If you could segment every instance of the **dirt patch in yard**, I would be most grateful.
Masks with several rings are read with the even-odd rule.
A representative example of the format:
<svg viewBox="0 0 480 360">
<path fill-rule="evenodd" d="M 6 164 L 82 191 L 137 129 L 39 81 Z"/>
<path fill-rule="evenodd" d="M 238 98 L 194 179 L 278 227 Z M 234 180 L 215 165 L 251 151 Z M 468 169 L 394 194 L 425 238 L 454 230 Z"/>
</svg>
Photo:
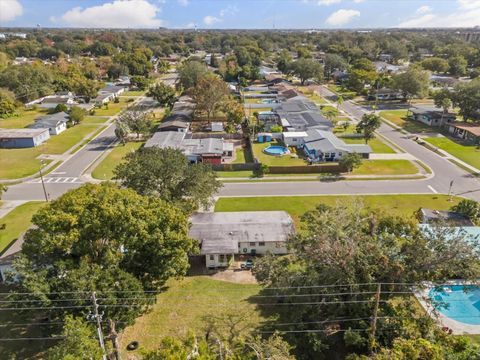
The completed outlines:
<svg viewBox="0 0 480 360">
<path fill-rule="evenodd" d="M 250 270 L 228 269 L 226 270 L 220 271 L 212 275 L 211 278 L 217 280 L 224 281 L 241 284 L 258 284 L 255 278 L 252 274 Z"/>
</svg>

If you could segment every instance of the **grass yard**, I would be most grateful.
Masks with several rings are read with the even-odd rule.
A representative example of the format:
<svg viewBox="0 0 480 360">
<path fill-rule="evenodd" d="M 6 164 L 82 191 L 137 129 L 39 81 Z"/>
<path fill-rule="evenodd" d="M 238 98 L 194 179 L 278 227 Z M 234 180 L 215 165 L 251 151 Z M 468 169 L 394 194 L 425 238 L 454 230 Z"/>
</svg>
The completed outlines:
<svg viewBox="0 0 480 360">
<path fill-rule="evenodd" d="M 93 115 L 100 116 L 112 116 L 117 114 L 122 110 L 132 103 L 127 101 L 134 98 L 130 97 L 124 96 L 126 97 L 119 97 L 119 103 L 111 102 L 108 103 L 108 107 L 103 106 L 100 108 L 96 108 L 95 110 L 95 114 Z"/>
<path fill-rule="evenodd" d="M 18 111 L 17 116 L 13 116 L 8 118 L 0 118 L 0 128 L 24 128 L 33 123 L 36 118 L 42 116 L 46 115 L 49 109 L 36 108 L 38 109 L 25 109 Z"/>
<path fill-rule="evenodd" d="M 266 154 L 262 150 L 271 145 L 279 145 L 275 142 L 271 143 L 253 143 L 253 149 L 254 155 L 262 164 L 266 164 L 268 166 L 297 166 L 306 165 L 306 161 L 300 158 L 293 158 L 289 155 L 279 156 L 274 156 Z"/>
<path fill-rule="evenodd" d="M 248 178 L 253 176 L 253 172 L 249 170 L 241 170 L 239 171 L 217 171 L 216 173 L 218 178 L 237 178 L 235 177 L 244 178 Z"/>
<path fill-rule="evenodd" d="M 14 240 L 15 240 L 29 228 L 31 224 L 31 217 L 46 203 L 42 202 L 28 202 L 19 206 L 0 219 L 0 224 L 5 224 L 6 226 L 4 230 L 0 231 L 0 254 L 4 252 Z"/>
<path fill-rule="evenodd" d="M 109 117 L 101 116 L 86 116 L 81 123 L 84 124 L 102 124 L 108 121 Z"/>
<path fill-rule="evenodd" d="M 275 211 L 282 210 L 288 212 L 294 219 L 298 226 L 300 216 L 306 212 L 313 209 L 319 204 L 334 205 L 339 201 L 345 201 L 355 198 L 363 201 L 366 207 L 387 211 L 390 215 L 410 216 L 421 207 L 440 210 L 448 210 L 452 206 L 460 202 L 461 198 L 455 196 L 452 202 L 448 202 L 449 196 L 436 194 L 428 195 L 413 194 L 415 195 L 373 195 L 359 196 L 339 195 L 331 196 L 306 196 L 252 197 L 220 198 L 215 205 L 215 212 L 248 211 Z"/>
<path fill-rule="evenodd" d="M 128 97 L 128 96 L 132 97 L 136 97 L 145 95 L 146 94 L 146 90 L 141 90 L 143 91 L 126 91 L 124 92 L 119 96 L 124 97 L 122 96 Z"/>
<path fill-rule="evenodd" d="M 244 148 L 240 147 L 239 146 L 236 150 L 236 157 L 232 164 L 242 164 L 246 163 L 245 154 Z"/>
<path fill-rule="evenodd" d="M 368 142 L 368 145 L 373 149 L 371 150 L 375 153 L 395 153 L 394 149 L 393 149 L 380 139 L 381 138 L 376 137 Z M 341 138 L 345 143 L 350 144 L 364 144 L 365 142 L 363 138 Z"/>
<path fill-rule="evenodd" d="M 438 137 L 436 138 L 425 138 L 424 140 L 433 145 L 447 152 L 470 165 L 480 169 L 480 148 L 476 146 L 472 145 L 467 146 L 457 142 L 445 137 Z"/>
<path fill-rule="evenodd" d="M 364 160 L 360 166 L 352 171 L 351 175 L 406 175 L 417 174 L 419 171 L 417 167 L 409 160 Z"/>
<path fill-rule="evenodd" d="M 113 172 L 114 168 L 118 165 L 127 154 L 136 150 L 142 146 L 144 142 L 129 142 L 124 145 L 119 144 L 106 156 L 92 172 L 92 176 L 97 179 L 104 180 L 109 180 L 113 178 Z"/>
<path fill-rule="evenodd" d="M 438 132 L 434 127 L 430 127 L 421 123 L 417 121 L 406 118 L 407 110 L 403 109 L 401 110 L 395 110 L 381 111 L 380 116 L 394 124 L 400 127 L 409 132 L 414 133 L 427 133 Z"/>
<path fill-rule="evenodd" d="M 134 352 L 128 352 L 129 355 L 138 354 L 146 350 L 152 350 L 158 347 L 162 338 L 168 336 L 184 338 L 189 330 L 193 331 L 197 336 L 203 336 L 208 324 L 208 320 L 215 316 L 231 314 L 245 314 L 245 320 L 254 326 L 249 326 L 243 331 L 251 331 L 255 325 L 263 320 L 254 304 L 244 301 L 249 297 L 258 293 L 260 289 L 259 285 L 239 284 L 211 279 L 205 276 L 195 276 L 177 280 L 173 280 L 168 283 L 169 287 L 167 291 L 157 296 L 157 301 L 150 312 L 137 319 L 134 325 L 125 329 L 121 337 L 121 349 L 125 349 L 126 345 L 133 340 L 140 340 L 140 348 Z"/>
</svg>

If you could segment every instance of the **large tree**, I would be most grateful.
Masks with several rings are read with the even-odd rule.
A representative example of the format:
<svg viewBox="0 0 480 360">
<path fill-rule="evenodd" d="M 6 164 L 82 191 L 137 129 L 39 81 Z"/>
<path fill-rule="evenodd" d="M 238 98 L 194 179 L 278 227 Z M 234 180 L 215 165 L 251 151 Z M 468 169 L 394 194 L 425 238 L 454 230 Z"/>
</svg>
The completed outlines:
<svg viewBox="0 0 480 360">
<path fill-rule="evenodd" d="M 178 81 L 178 85 L 182 87 L 185 91 L 197 85 L 200 79 L 208 73 L 208 70 L 206 66 L 203 62 L 192 60 L 188 60 L 182 64 L 178 69 L 178 74 L 179 76 Z"/>
<path fill-rule="evenodd" d="M 293 74 L 297 76 L 300 80 L 302 85 L 309 79 L 320 80 L 323 78 L 323 67 L 317 60 L 305 58 L 300 58 L 299 60 L 295 61 L 291 65 L 291 70 Z"/>
<path fill-rule="evenodd" d="M 211 197 L 221 188 L 221 183 L 216 180 L 216 176 L 209 166 L 202 164 L 190 164 L 184 154 L 179 150 L 171 148 L 153 148 L 142 148 L 135 152 L 127 155 L 122 163 L 114 170 L 115 178 L 121 181 L 122 185 L 131 188 L 144 195 L 156 196 L 166 201 L 179 204 L 183 207 L 189 209 L 196 208 L 202 205 L 210 205 Z"/>
<path fill-rule="evenodd" d="M 357 133 L 362 133 L 364 137 L 365 143 L 367 144 L 369 140 L 373 139 L 375 136 L 375 132 L 381 125 L 381 121 L 379 115 L 373 114 L 363 114 L 361 121 L 357 124 L 356 129 Z"/>
<path fill-rule="evenodd" d="M 14 114 L 16 110 L 17 106 L 17 103 L 15 99 L 15 94 L 11 91 L 8 90 L 4 88 L 0 88 L 0 118 L 5 118 L 10 116 Z M 0 123 L 0 128 L 1 126 L 1 121 Z"/>
<path fill-rule="evenodd" d="M 128 129 L 136 134 L 138 139 L 141 135 L 145 136 L 151 131 L 153 124 L 151 116 L 149 113 L 141 111 L 127 111 L 118 117 L 117 122 L 125 124 Z"/>
<path fill-rule="evenodd" d="M 156 84 L 150 88 L 147 95 L 153 97 L 161 106 L 166 107 L 170 107 L 174 104 L 176 96 L 174 88 L 161 82 Z"/>
<path fill-rule="evenodd" d="M 185 275 L 188 268 L 188 255 L 196 251 L 195 242 L 188 237 L 188 220 L 184 212 L 160 199 L 145 197 L 130 189 L 122 189 L 112 182 L 99 185 L 89 184 L 68 192 L 41 209 L 32 219 L 34 227 L 26 232 L 21 254 L 14 264 L 20 284 L 34 305 L 52 306 L 52 314 L 62 317 L 66 312 L 85 316 L 91 311 L 91 293 L 96 291 L 105 317 L 129 323 L 144 310 L 149 301 L 143 290 L 159 291 L 170 277 Z M 58 300 L 74 298 L 69 303 L 73 308 L 58 308 Z M 131 298 L 132 307 L 118 307 L 112 305 L 124 303 L 121 298 Z"/>
<path fill-rule="evenodd" d="M 277 307 L 277 318 L 286 332 L 285 338 L 294 346 L 299 359 L 330 358 L 345 351 L 346 347 L 355 344 L 354 352 L 360 354 L 368 352 L 368 348 L 390 347 L 397 338 L 429 338 L 437 326 L 423 311 L 419 311 L 417 302 L 409 296 L 394 296 L 390 292 L 410 292 L 410 287 L 402 285 L 427 281 L 442 283 L 452 278 L 476 279 L 480 274 L 479 259 L 479 249 L 460 234 L 448 228 L 435 228 L 430 232 L 422 232 L 411 218 L 392 217 L 365 207 L 359 202 L 348 203 L 338 203 L 332 207 L 322 205 L 302 216 L 302 231 L 298 232 L 287 241 L 291 254 L 281 257 L 268 256 L 256 261 L 254 272 L 258 280 L 268 287 L 264 292 L 268 302 L 272 302 L 271 297 L 275 294 L 282 305 Z M 377 331 L 373 337 L 369 333 L 374 302 L 374 295 L 379 286 L 369 284 L 378 282 L 387 284 L 381 287 L 382 294 L 378 309 Z M 342 334 L 350 328 L 358 330 L 356 339 L 348 335 L 348 345 Z M 307 337 L 287 333 L 295 330 L 311 329 Z"/>
<path fill-rule="evenodd" d="M 428 95 L 429 79 L 429 72 L 421 69 L 415 66 L 410 66 L 406 72 L 398 74 L 393 77 L 393 87 L 398 90 L 402 92 L 405 100 L 410 100 L 414 97 L 422 98 Z"/>
<path fill-rule="evenodd" d="M 459 113 L 463 118 L 464 122 L 470 119 L 480 119 L 480 78 L 477 78 L 467 83 L 460 83 L 455 86 L 451 94 L 451 98 L 453 105 L 459 108 Z"/>
<path fill-rule="evenodd" d="M 229 89 L 226 83 L 218 76 L 210 73 L 199 79 L 195 87 L 189 92 L 196 105 L 196 111 L 206 112 L 207 120 L 210 121 L 210 118 L 217 112 L 229 93 Z"/>
</svg>

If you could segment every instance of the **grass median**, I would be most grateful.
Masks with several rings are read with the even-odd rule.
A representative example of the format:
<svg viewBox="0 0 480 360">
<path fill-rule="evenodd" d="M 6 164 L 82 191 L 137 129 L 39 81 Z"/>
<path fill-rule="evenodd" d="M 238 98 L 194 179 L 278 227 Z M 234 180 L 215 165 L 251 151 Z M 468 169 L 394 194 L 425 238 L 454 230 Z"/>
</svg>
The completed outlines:
<svg viewBox="0 0 480 360">
<path fill-rule="evenodd" d="M 480 146 L 468 145 L 457 142 L 445 137 L 438 137 L 434 138 L 425 138 L 424 140 L 430 144 L 443 150 L 463 161 L 468 164 L 475 167 L 475 168 L 480 169 Z"/>
<path fill-rule="evenodd" d="M 109 180 L 113 178 L 113 171 L 116 167 L 128 153 L 135 151 L 140 148 L 144 144 L 141 142 L 130 142 L 123 145 L 119 144 L 113 148 L 111 152 L 104 158 L 92 172 L 92 176 L 97 179 L 104 180 Z"/>
</svg>

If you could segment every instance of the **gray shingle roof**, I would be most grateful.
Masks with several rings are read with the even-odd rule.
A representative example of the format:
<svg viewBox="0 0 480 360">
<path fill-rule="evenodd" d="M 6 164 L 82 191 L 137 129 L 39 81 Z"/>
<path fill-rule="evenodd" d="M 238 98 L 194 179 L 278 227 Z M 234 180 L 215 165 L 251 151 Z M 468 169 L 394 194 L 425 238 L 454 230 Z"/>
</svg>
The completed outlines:
<svg viewBox="0 0 480 360">
<path fill-rule="evenodd" d="M 60 113 L 50 114 L 52 115 L 43 116 L 35 120 L 35 123 L 34 123 L 28 127 L 33 128 L 46 128 L 55 127 L 60 124 L 60 123 L 65 122 L 65 123 L 69 121 L 69 116 L 67 113 L 63 112 L 58 112 Z"/>
<path fill-rule="evenodd" d="M 241 242 L 285 242 L 289 235 L 293 233 L 294 229 L 293 221 L 289 215 L 283 211 L 255 211 L 251 212 L 230 212 L 208 213 L 198 213 L 193 215 L 190 220 L 192 224 L 189 235 L 193 238 L 201 242 L 201 254 L 226 254 L 238 252 L 238 244 Z"/>
<path fill-rule="evenodd" d="M 183 140 L 185 136 L 185 132 L 167 131 L 165 132 L 155 132 L 151 138 L 146 142 L 145 147 L 151 147 L 156 146 L 161 148 L 165 148 L 169 147 L 173 148 L 180 149 Z"/>
<path fill-rule="evenodd" d="M 44 128 L 40 128 L 42 129 L 0 129 L 0 138 L 32 138 L 37 136 L 45 132 L 48 132 L 48 129 Z"/>
<path fill-rule="evenodd" d="M 311 150 L 315 150 L 319 152 L 324 153 L 339 151 L 344 151 L 350 153 L 354 152 L 359 153 L 372 153 L 370 146 L 361 144 L 347 144 L 340 139 L 335 136 L 332 132 L 318 129 L 308 129 L 307 132 L 308 136 L 305 140 L 306 146 Z"/>
</svg>

